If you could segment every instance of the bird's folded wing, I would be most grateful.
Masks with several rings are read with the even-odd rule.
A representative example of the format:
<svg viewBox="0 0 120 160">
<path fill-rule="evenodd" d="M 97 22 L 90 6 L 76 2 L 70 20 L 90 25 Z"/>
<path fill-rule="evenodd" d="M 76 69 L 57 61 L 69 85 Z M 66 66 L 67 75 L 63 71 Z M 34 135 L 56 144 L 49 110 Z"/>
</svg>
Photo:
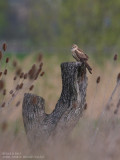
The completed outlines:
<svg viewBox="0 0 120 160">
<path fill-rule="evenodd" d="M 87 56 L 86 55 L 81 53 L 81 55 L 79 51 L 75 50 L 75 52 L 77 56 L 79 59 L 88 60 Z"/>
<path fill-rule="evenodd" d="M 90 57 L 85 53 L 84 52 L 84 51 L 79 48 L 78 47 L 78 51 L 83 52 L 81 53 L 86 54 L 84 55 L 88 58 Z"/>
<path fill-rule="evenodd" d="M 79 48 L 77 48 L 78 50 L 79 51 L 83 53 L 85 52 Z"/>
</svg>

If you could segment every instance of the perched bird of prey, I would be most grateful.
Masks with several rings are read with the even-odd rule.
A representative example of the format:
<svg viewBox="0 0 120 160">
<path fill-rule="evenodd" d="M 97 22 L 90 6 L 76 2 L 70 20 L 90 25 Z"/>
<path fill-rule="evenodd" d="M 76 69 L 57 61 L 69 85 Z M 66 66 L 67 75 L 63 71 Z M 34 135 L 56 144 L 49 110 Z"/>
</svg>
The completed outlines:
<svg viewBox="0 0 120 160">
<path fill-rule="evenodd" d="M 71 51 L 72 51 L 72 56 L 77 60 L 75 61 L 79 61 L 83 63 L 84 63 L 90 74 L 92 74 L 92 69 L 88 63 L 87 63 L 89 56 L 88 58 L 87 54 L 85 54 L 81 49 L 80 50 L 76 44 L 73 44 Z"/>
</svg>

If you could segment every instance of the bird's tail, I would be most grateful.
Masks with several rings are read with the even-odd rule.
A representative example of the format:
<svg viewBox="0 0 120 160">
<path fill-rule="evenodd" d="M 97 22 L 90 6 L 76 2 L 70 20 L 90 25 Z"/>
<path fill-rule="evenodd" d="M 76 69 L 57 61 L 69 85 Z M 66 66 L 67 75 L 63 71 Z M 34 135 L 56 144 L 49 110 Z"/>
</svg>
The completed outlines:
<svg viewBox="0 0 120 160">
<path fill-rule="evenodd" d="M 90 66 L 86 61 L 85 63 L 86 67 L 88 70 L 91 75 L 92 73 L 92 68 Z"/>
</svg>

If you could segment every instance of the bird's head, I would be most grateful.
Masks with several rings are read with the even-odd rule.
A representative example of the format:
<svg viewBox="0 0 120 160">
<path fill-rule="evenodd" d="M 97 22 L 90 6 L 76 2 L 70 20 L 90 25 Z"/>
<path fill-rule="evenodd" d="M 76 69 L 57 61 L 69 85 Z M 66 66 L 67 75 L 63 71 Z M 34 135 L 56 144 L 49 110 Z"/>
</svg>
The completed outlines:
<svg viewBox="0 0 120 160">
<path fill-rule="evenodd" d="M 74 45 L 73 43 L 71 51 L 72 50 L 73 51 L 79 48 L 78 47 L 75 43 Z"/>
</svg>

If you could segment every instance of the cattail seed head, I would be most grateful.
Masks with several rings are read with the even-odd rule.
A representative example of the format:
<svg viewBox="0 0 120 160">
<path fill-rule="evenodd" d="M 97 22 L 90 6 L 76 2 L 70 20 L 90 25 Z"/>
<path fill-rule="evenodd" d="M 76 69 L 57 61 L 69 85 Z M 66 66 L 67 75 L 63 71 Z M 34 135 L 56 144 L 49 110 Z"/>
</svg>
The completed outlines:
<svg viewBox="0 0 120 160">
<path fill-rule="evenodd" d="M 4 70 L 4 75 L 7 75 L 7 69 Z"/>
<path fill-rule="evenodd" d="M 27 79 L 27 75 L 29 74 L 25 73 L 24 75 L 24 79 Z"/>
<path fill-rule="evenodd" d="M 19 90 L 19 84 L 16 86 L 16 90 Z"/>
<path fill-rule="evenodd" d="M 97 85 L 99 82 L 100 84 L 100 76 L 98 76 L 96 80 Z"/>
<path fill-rule="evenodd" d="M 5 107 L 5 102 L 3 102 L 1 106 L 1 107 Z"/>
<path fill-rule="evenodd" d="M 2 51 L 0 51 L 0 60 L 1 60 L 3 56 Z"/>
<path fill-rule="evenodd" d="M 13 79 L 15 81 L 17 79 L 16 75 Z"/>
<path fill-rule="evenodd" d="M 5 97 L 6 93 L 6 89 L 3 90 L 3 94 Z"/>
<path fill-rule="evenodd" d="M 116 53 L 114 56 L 114 61 L 116 61 L 118 56 Z"/>
<path fill-rule="evenodd" d="M 38 72 L 40 73 L 42 69 L 43 68 L 39 67 Z"/>
<path fill-rule="evenodd" d="M 33 79 L 34 75 L 35 72 L 31 69 L 31 71 L 30 69 L 28 73 L 29 79 Z"/>
<path fill-rule="evenodd" d="M 28 73 L 29 79 L 34 79 L 35 77 L 36 71 L 37 69 L 35 63 L 31 68 Z"/>
<path fill-rule="evenodd" d="M 20 105 L 20 101 L 19 101 L 16 103 L 16 107 L 18 107 Z"/>
<path fill-rule="evenodd" d="M 19 89 L 22 89 L 23 85 L 23 83 L 22 83 L 19 85 Z"/>
<path fill-rule="evenodd" d="M 33 90 L 34 86 L 35 85 L 31 85 L 29 89 L 30 91 Z"/>
<path fill-rule="evenodd" d="M 120 73 L 118 73 L 117 78 L 117 83 L 120 82 Z"/>
<path fill-rule="evenodd" d="M 20 73 L 20 78 L 23 78 L 24 77 L 24 73 L 22 73 L 24 72 Z"/>
<path fill-rule="evenodd" d="M 43 62 L 41 62 L 39 66 L 41 69 L 43 65 Z"/>
<path fill-rule="evenodd" d="M 43 72 L 39 75 L 42 76 L 46 73 Z"/>
<path fill-rule="evenodd" d="M 11 91 L 8 93 L 13 94 L 13 90 L 9 90 Z"/>
<path fill-rule="evenodd" d="M 5 52 L 7 48 L 7 44 L 5 43 L 4 42 L 2 47 Z"/>
<path fill-rule="evenodd" d="M 2 80 L 0 80 L 0 89 L 1 91 L 4 87 L 4 81 Z"/>
<path fill-rule="evenodd" d="M 6 63 L 10 62 L 9 61 L 9 57 L 6 58 Z"/>
<path fill-rule="evenodd" d="M 40 73 L 42 69 L 40 67 L 37 72 L 38 73 Z"/>
<path fill-rule="evenodd" d="M 35 81 L 38 77 L 42 69 L 40 68 L 39 68 L 35 76 L 35 80 L 34 78 Z"/>
</svg>

